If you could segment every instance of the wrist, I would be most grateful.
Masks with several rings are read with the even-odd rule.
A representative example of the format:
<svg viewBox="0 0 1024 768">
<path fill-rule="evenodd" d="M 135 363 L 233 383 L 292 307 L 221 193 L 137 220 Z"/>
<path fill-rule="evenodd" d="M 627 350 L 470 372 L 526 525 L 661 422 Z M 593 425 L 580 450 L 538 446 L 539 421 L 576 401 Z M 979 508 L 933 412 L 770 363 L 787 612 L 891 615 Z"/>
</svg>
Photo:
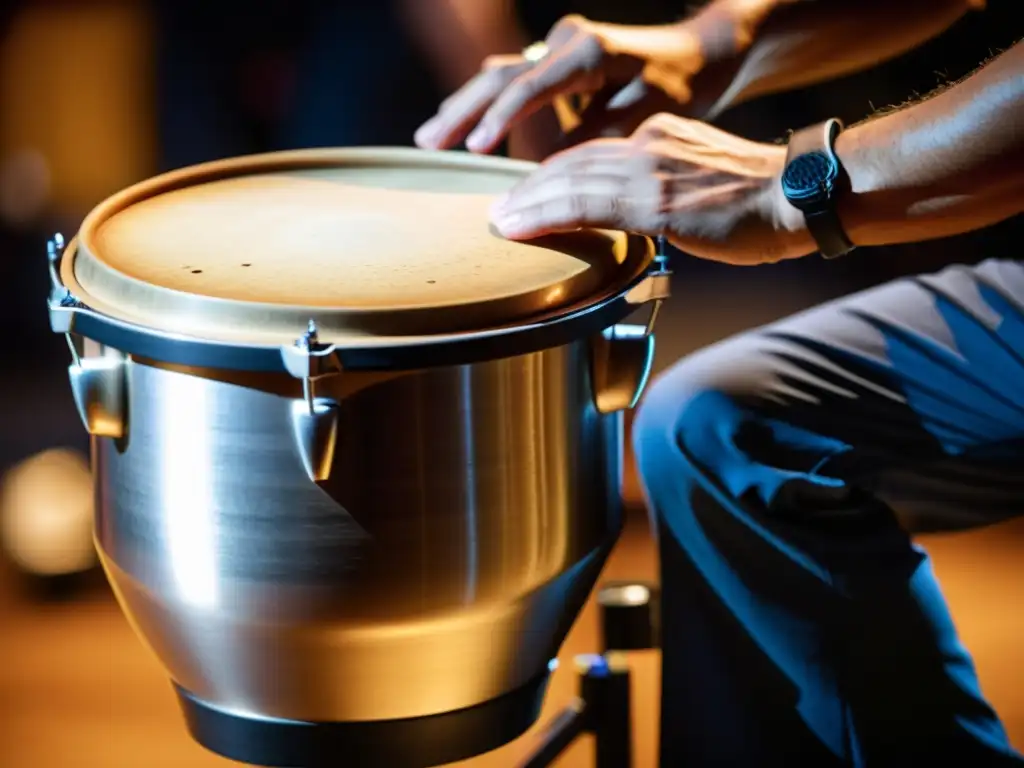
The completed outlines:
<svg viewBox="0 0 1024 768">
<path fill-rule="evenodd" d="M 766 145 L 766 151 L 771 151 L 772 165 L 775 167 L 761 200 L 761 217 L 772 226 L 780 240 L 785 241 L 788 245 L 788 250 L 803 255 L 811 254 L 817 250 L 817 245 L 807 226 L 804 214 L 787 200 L 783 191 L 782 176 L 785 169 L 786 151 L 785 147 L 774 145 Z"/>
<path fill-rule="evenodd" d="M 733 55 L 744 52 L 751 47 L 760 29 L 773 13 L 780 7 L 801 0 L 714 0 L 697 14 L 698 19 L 706 15 L 710 18 L 715 18 L 721 23 L 725 21 L 732 30 L 733 42 Z"/>
<path fill-rule="evenodd" d="M 675 25 L 685 34 L 693 35 L 697 40 L 702 56 L 704 66 L 719 61 L 739 56 L 748 50 L 753 43 L 756 27 L 759 22 L 756 14 L 736 0 L 713 0 L 692 16 Z"/>
<path fill-rule="evenodd" d="M 770 186 L 765 198 L 766 213 L 765 217 L 771 224 L 777 233 L 789 242 L 793 244 L 793 248 L 806 255 L 817 251 L 818 246 L 808 228 L 804 214 L 791 204 L 786 198 L 783 192 L 782 177 L 782 169 L 772 177 Z"/>
<path fill-rule="evenodd" d="M 837 202 L 837 213 L 847 235 L 854 245 L 864 246 L 881 244 L 871 233 L 879 216 L 871 211 L 876 192 L 882 191 L 890 162 L 883 152 L 878 151 L 873 135 L 877 133 L 878 123 L 886 119 L 882 118 L 854 126 L 842 132 L 836 139 L 834 150 L 846 173 L 847 185 Z"/>
<path fill-rule="evenodd" d="M 856 247 L 845 230 L 839 208 L 849 189 L 848 175 L 842 161 L 835 150 L 836 143 L 843 130 L 842 122 L 834 118 L 793 131 L 786 145 L 785 167 L 780 180 L 781 195 L 790 206 L 798 211 L 805 227 L 817 246 L 818 251 L 824 259 L 833 259 L 848 253 Z M 791 229 L 796 218 L 780 201 L 781 217 Z"/>
</svg>

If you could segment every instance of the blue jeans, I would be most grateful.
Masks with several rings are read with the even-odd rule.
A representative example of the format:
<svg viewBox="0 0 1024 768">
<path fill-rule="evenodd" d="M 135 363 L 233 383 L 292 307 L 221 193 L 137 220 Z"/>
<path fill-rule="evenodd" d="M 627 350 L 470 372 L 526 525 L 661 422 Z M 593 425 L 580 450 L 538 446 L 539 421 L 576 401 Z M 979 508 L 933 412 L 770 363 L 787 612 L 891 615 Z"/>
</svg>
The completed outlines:
<svg viewBox="0 0 1024 768">
<path fill-rule="evenodd" d="M 651 387 L 634 425 L 638 469 L 657 525 L 663 572 L 663 663 L 662 766 L 889 766 L 905 768 L 942 762 L 969 768 L 1024 764 L 1010 746 L 1000 721 L 982 695 L 970 656 L 961 644 L 925 552 L 911 542 L 911 533 L 982 526 L 1021 513 L 1024 490 L 1024 263 L 991 260 L 974 268 L 952 267 L 934 275 L 901 280 L 834 302 L 710 347 L 679 363 Z"/>
</svg>

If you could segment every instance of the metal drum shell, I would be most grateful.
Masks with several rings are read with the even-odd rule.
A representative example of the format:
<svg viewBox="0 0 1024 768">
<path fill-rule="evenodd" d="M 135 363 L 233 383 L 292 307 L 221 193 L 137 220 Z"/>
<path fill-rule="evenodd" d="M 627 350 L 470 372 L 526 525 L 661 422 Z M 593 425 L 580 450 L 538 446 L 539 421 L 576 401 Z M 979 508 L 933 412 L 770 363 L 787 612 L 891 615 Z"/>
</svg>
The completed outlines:
<svg viewBox="0 0 1024 768">
<path fill-rule="evenodd" d="M 121 360 L 125 427 L 117 434 L 92 436 L 97 515 L 95 537 L 102 561 L 126 614 L 177 683 L 204 702 L 240 714 L 305 721 L 368 721 L 428 715 L 480 704 L 517 688 L 544 671 L 581 608 L 620 529 L 621 411 L 600 414 L 595 406 L 592 339 L 517 356 L 470 364 L 392 373 L 345 372 L 317 381 L 316 395 L 335 403 L 336 435 L 326 480 L 311 482 L 292 433 L 294 408 L 303 404 L 302 382 L 284 373 L 259 373 L 179 366 L 125 355 L 86 340 L 83 360 Z"/>
<path fill-rule="evenodd" d="M 69 244 L 58 234 L 48 243 L 50 327 L 69 341 L 71 393 L 92 441 L 96 491 L 96 542 L 102 564 L 129 620 L 174 680 L 189 727 L 199 742 L 235 759 L 277 765 L 307 764 L 326 738 L 355 764 L 373 765 L 404 737 L 402 765 L 449 762 L 488 750 L 520 734 L 535 717 L 549 666 L 603 566 L 621 525 L 622 412 L 636 404 L 651 369 L 657 308 L 668 295 L 670 273 L 645 237 L 611 235 L 622 268 L 603 272 L 598 290 L 566 283 L 566 295 L 525 290 L 497 316 L 488 302 L 424 325 L 415 309 L 395 328 L 386 307 L 371 327 L 358 312 L 278 306 L 276 326 L 251 305 L 236 324 L 221 299 L 159 289 L 159 301 L 122 302 L 138 285 L 76 268 L 77 239 L 88 241 L 86 224 Z M 323 163 L 319 153 L 284 153 L 183 170 L 123 192 L 92 212 L 94 225 L 125 200 L 213 174 Z M 476 165 L 500 173 L 526 173 L 527 165 L 372 149 L 331 151 L 329 162 L 402 166 Z M 494 264 L 509 247 L 485 231 L 482 199 L 463 217 L 462 268 L 487 253 Z M 243 271 L 251 266 L 229 241 L 211 261 Z M 646 325 L 622 324 L 628 315 L 650 303 Z M 448 246 L 435 239 L 439 266 Z M 353 249 L 352 259 L 376 256 Z"/>
</svg>

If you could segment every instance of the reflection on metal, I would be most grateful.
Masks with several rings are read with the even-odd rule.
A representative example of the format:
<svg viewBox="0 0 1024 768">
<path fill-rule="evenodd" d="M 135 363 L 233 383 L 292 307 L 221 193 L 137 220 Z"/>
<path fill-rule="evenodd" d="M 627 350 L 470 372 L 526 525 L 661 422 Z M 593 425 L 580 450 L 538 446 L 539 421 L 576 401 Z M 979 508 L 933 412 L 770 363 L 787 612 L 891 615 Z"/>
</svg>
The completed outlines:
<svg viewBox="0 0 1024 768">
<path fill-rule="evenodd" d="M 646 326 L 646 333 L 652 334 L 660 311 L 665 300 L 670 297 L 672 271 L 667 267 L 668 257 L 665 251 L 666 245 L 666 240 L 664 236 L 659 236 L 657 240 L 657 250 L 655 258 L 656 268 L 648 274 L 647 278 L 640 282 L 626 294 L 626 302 L 636 306 L 652 303 L 651 311 Z"/>
<path fill-rule="evenodd" d="M 72 344 L 74 361 L 69 367 L 70 384 L 76 406 L 85 428 L 90 435 L 97 437 L 124 438 L 126 432 L 127 414 L 126 357 L 115 350 L 107 349 L 101 356 L 84 358 L 77 355 Z"/>
<path fill-rule="evenodd" d="M 227 710 L 268 718 L 323 722 L 385 720 L 427 716 L 478 705 L 520 688 L 543 674 L 588 595 L 621 526 L 621 418 L 599 416 L 593 408 L 586 341 L 537 353 L 464 366 L 437 367 L 392 377 L 349 371 L 317 381 L 313 413 L 328 415 L 304 423 L 297 413 L 309 413 L 297 380 L 287 374 L 235 373 L 194 368 L 182 373 L 152 361 L 134 360 L 127 367 L 132 403 L 129 445 L 122 449 L 110 439 L 93 439 L 97 491 L 97 545 L 122 606 L 175 681 L 198 700 Z M 298 457 L 294 419 L 299 419 L 311 459 L 307 467 Z"/>
<path fill-rule="evenodd" d="M 601 414 L 608 414 L 633 408 L 642 394 L 650 375 L 654 357 L 654 336 L 649 334 L 644 326 L 628 324 L 618 324 L 606 330 L 591 342 L 591 373 L 595 407 Z"/>
<path fill-rule="evenodd" d="M 313 398 L 294 401 L 291 407 L 293 435 L 303 465 L 310 479 L 317 483 L 328 479 L 334 459 L 337 437 L 338 415 L 338 403 L 328 398 Z"/>
<path fill-rule="evenodd" d="M 294 344 L 283 346 L 280 351 L 285 370 L 293 377 L 306 380 L 314 380 L 324 376 L 340 373 L 340 367 L 334 346 L 320 342 L 316 322 L 310 318 L 306 331 Z"/>
<path fill-rule="evenodd" d="M 340 370 L 332 347 L 320 343 L 316 323 L 310 318 L 305 334 L 290 347 L 282 347 L 282 357 L 291 376 L 302 379 L 303 399 L 292 403 L 291 413 L 293 437 L 303 465 L 311 481 L 320 482 L 328 480 L 333 462 L 337 437 L 338 405 L 333 399 L 316 397 L 315 392 L 316 383 L 324 378 L 337 376 Z"/>
<path fill-rule="evenodd" d="M 618 324 L 604 330 L 591 344 L 591 375 L 596 409 L 601 413 L 607 414 L 636 407 L 650 376 L 654 358 L 654 330 L 662 304 L 670 295 L 672 271 L 667 268 L 666 239 L 662 235 L 657 240 L 656 267 L 646 278 L 625 295 L 627 302 L 636 306 L 651 303 L 650 315 L 645 325 Z"/>
<path fill-rule="evenodd" d="M 65 240 L 58 232 L 47 244 L 47 254 L 51 283 L 50 314 L 52 330 L 64 335 L 73 361 L 69 368 L 69 377 L 74 401 L 85 428 L 91 436 L 121 438 L 125 436 L 127 420 L 127 390 L 125 370 L 129 357 L 117 350 L 92 344 L 100 353 L 94 356 L 81 356 L 71 334 L 73 317 L 69 310 L 79 304 L 75 298 L 61 283 L 58 272 L 60 259 L 65 249 Z"/>
</svg>

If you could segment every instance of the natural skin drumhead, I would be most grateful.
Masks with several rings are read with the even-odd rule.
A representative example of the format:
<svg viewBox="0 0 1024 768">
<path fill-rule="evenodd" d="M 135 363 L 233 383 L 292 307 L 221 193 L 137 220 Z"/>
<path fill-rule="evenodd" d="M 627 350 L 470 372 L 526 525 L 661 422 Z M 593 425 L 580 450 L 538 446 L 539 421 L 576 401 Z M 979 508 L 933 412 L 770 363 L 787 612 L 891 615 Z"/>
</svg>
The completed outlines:
<svg viewBox="0 0 1024 768">
<path fill-rule="evenodd" d="M 533 164 L 457 153 L 399 149 L 303 150 L 240 158 L 185 169 L 141 183 L 105 201 L 87 217 L 77 239 L 72 276 L 85 294 L 83 301 L 99 311 L 158 330 L 209 338 L 276 341 L 294 337 L 314 318 L 324 340 L 374 336 L 393 337 L 457 333 L 521 322 L 602 296 L 638 274 L 650 260 L 650 244 L 643 238 L 592 230 L 516 243 L 504 238 L 489 224 L 488 209 L 496 196 L 527 175 Z"/>
</svg>

